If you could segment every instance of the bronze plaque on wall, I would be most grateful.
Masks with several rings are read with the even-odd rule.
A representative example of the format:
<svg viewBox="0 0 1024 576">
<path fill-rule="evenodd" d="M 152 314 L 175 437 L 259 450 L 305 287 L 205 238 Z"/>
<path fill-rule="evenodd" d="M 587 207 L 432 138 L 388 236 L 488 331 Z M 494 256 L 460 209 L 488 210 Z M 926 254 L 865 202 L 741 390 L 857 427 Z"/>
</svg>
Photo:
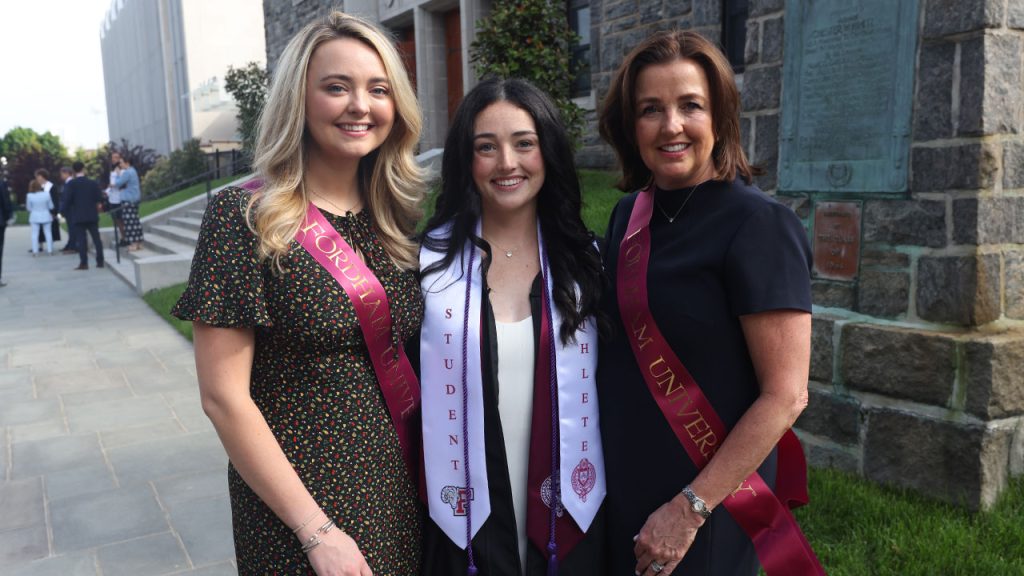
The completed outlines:
<svg viewBox="0 0 1024 576">
<path fill-rule="evenodd" d="M 856 279 L 859 269 L 859 251 L 861 240 L 861 206 L 859 202 L 820 202 L 815 204 L 813 230 L 813 272 L 815 277 L 819 278 L 844 281 L 852 281 Z"/>
<path fill-rule="evenodd" d="M 783 91 L 780 138 L 779 189 L 785 191 L 803 191 L 837 193 L 890 193 L 906 191 L 908 183 L 908 162 L 918 22 L 917 0 L 790 0 L 786 2 L 784 43 Z"/>
</svg>

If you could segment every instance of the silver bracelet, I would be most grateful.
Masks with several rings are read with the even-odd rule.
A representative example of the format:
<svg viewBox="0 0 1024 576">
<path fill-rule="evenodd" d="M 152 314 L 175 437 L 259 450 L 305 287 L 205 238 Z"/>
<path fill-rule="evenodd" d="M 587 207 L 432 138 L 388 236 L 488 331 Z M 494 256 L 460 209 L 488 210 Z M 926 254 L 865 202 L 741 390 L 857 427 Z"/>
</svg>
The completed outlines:
<svg viewBox="0 0 1024 576">
<path fill-rule="evenodd" d="M 297 527 L 293 530 L 293 534 L 296 534 L 312 521 L 317 515 L 320 511 L 320 508 L 317 508 L 310 516 Z"/>
<path fill-rule="evenodd" d="M 312 534 L 302 546 L 302 552 L 307 553 L 317 546 L 321 544 L 322 542 L 319 535 L 325 535 L 333 529 L 336 525 L 332 519 L 328 518 L 328 520 Z"/>
</svg>

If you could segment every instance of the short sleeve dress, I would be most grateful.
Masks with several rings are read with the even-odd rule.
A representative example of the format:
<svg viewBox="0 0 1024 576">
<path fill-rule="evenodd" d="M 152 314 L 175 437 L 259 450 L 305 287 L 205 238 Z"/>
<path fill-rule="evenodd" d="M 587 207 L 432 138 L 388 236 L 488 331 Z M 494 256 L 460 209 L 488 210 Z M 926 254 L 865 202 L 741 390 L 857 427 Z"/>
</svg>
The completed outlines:
<svg viewBox="0 0 1024 576">
<path fill-rule="evenodd" d="M 649 305 L 654 319 L 672 349 L 687 368 L 729 430 L 760 394 L 739 316 L 778 309 L 811 310 L 809 244 L 805 230 L 794 213 L 754 187 L 737 180 L 732 182 L 712 181 L 701 185 L 688 203 L 682 205 L 687 191 L 656 191 L 656 205 L 650 222 L 651 250 L 648 273 Z M 679 493 L 698 473 L 649 391 L 626 338 L 614 290 L 606 290 L 602 308 L 613 325 L 612 336 L 601 343 L 597 378 L 608 490 L 606 501 L 610 574 L 630 574 L 636 566 L 632 539 L 652 512 Z M 695 541 L 673 575 L 755 575 L 759 566 L 752 544 L 723 506 L 719 506 L 698 532 Z M 604 255 L 607 274 L 613 284 L 618 266 L 619 249 L 636 197 L 635 193 L 622 198 L 611 216 Z M 776 463 L 774 450 L 759 469 L 766 482 L 774 488 Z M 665 216 L 683 210 L 672 222 Z"/>
<path fill-rule="evenodd" d="M 171 312 L 176 317 L 222 327 L 255 327 L 255 342 L 251 394 L 291 464 L 322 509 L 356 541 L 376 576 L 416 575 L 420 563 L 421 515 L 414 481 L 404 464 L 399 441 L 378 384 L 351 301 L 330 274 L 296 243 L 283 262 L 285 273 L 275 272 L 270 264 L 257 258 L 257 239 L 244 221 L 249 192 L 232 187 L 221 192 L 206 209 L 186 291 Z M 229 465 L 228 475 L 237 561 L 241 575 L 313 574 L 296 537 Z M 401 341 L 418 332 L 424 309 L 419 285 L 412 272 L 400 270 L 387 255 L 374 230 L 367 209 L 355 215 L 339 216 L 324 212 L 324 216 L 353 247 L 359 250 L 387 293 L 397 337 Z"/>
</svg>

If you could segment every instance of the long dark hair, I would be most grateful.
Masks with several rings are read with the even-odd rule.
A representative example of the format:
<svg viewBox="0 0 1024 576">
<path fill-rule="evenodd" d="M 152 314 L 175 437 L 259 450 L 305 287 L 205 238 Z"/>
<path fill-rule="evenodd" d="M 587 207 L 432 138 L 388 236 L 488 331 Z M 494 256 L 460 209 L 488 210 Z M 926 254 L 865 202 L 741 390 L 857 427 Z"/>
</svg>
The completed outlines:
<svg viewBox="0 0 1024 576">
<path fill-rule="evenodd" d="M 481 215 L 481 199 L 472 178 L 473 141 L 475 121 L 479 113 L 495 102 L 506 101 L 528 113 L 534 121 L 545 170 L 544 184 L 538 194 L 538 215 L 550 266 L 553 287 L 552 300 L 564 319 L 558 333 L 563 343 L 569 342 L 588 316 L 596 316 L 600 299 L 602 270 L 600 257 L 593 243 L 593 235 L 586 229 L 580 214 L 582 202 L 579 180 L 575 167 L 572 145 L 556 107 L 542 91 L 524 80 L 491 78 L 481 82 L 467 94 L 457 110 L 446 139 L 442 163 L 442 186 L 436 200 L 435 212 L 428 222 L 421 240 L 426 248 L 445 255 L 442 259 L 422 271 L 423 275 L 446 269 L 460 256 L 467 240 L 491 255 L 490 245 L 475 234 L 475 226 Z M 449 222 L 453 225 L 450 236 L 441 238 L 431 235 L 432 231 Z"/>
</svg>

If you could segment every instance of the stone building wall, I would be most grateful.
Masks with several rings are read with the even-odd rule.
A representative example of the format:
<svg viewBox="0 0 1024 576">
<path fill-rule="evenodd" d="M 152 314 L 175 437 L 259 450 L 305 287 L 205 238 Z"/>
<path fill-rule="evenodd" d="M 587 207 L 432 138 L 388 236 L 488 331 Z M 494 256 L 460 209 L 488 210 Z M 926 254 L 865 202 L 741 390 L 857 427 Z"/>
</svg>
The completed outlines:
<svg viewBox="0 0 1024 576">
<path fill-rule="evenodd" d="M 872 480 L 914 488 L 928 495 L 978 508 L 992 504 L 1009 476 L 1024 474 L 1024 227 L 1024 77 L 1024 1 L 920 0 L 909 193 L 892 197 L 863 194 L 860 273 L 854 282 L 813 280 L 815 308 L 810 406 L 797 424 L 813 462 L 860 473 Z M 775 193 L 778 149 L 784 3 L 779 0 L 751 0 L 743 95 L 744 127 L 753 159 L 772 169 L 759 183 Z M 812 228 L 813 203 L 829 198 L 826 193 L 793 194 L 777 193 Z"/>
<path fill-rule="evenodd" d="M 991 504 L 1010 476 L 1024 474 L 1024 97 L 1024 0 L 920 0 L 911 135 L 909 191 L 905 194 L 865 193 L 841 198 L 862 202 L 859 272 L 852 282 L 815 279 L 810 405 L 796 426 L 813 465 L 842 468 L 876 481 L 911 487 L 931 496 L 977 508 Z M 786 0 L 750 0 L 744 70 L 741 82 L 743 144 L 752 161 L 766 170 L 756 184 L 795 210 L 812 235 L 814 205 L 837 197 L 826 192 L 793 194 L 778 190 Z M 721 37 L 721 3 L 716 0 L 592 0 L 595 92 L 599 103 L 621 58 L 649 33 L 666 28 L 693 28 L 718 43 Z M 593 130 L 579 158 L 582 165 L 612 167 L 615 158 Z"/>
</svg>

